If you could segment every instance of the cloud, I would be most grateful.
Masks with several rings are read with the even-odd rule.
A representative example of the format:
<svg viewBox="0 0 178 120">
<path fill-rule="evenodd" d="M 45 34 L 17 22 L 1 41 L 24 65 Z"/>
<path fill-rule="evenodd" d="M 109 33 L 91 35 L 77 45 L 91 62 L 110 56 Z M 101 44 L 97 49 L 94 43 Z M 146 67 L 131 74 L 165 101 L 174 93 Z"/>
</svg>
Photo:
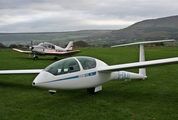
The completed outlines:
<svg viewBox="0 0 178 120">
<path fill-rule="evenodd" d="M 14 32 L 53 32 L 70 31 L 92 29 L 120 29 L 128 26 L 136 22 L 146 19 L 150 19 L 169 16 L 176 15 L 178 10 L 178 5 L 176 4 L 177 0 L 164 0 L 160 1 L 150 0 L 149 1 L 145 0 L 131 0 L 133 1 L 127 0 L 92 0 L 88 1 L 80 0 L 73 0 L 63 1 L 55 0 L 51 1 L 47 0 L 10 0 L 6 1 L 0 1 L 0 32 L 9 32 L 7 33 Z"/>
</svg>

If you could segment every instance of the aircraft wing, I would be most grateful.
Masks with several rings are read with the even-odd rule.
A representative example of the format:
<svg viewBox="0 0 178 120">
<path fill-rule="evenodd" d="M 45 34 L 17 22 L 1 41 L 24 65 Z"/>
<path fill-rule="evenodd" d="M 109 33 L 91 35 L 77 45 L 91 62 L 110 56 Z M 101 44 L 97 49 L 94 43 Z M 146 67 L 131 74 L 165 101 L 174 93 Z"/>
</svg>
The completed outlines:
<svg viewBox="0 0 178 120">
<path fill-rule="evenodd" d="M 73 51 L 69 51 L 57 52 L 45 52 L 46 55 L 60 55 L 73 54 L 80 52 L 80 50 L 71 50 Z"/>
<path fill-rule="evenodd" d="M 33 69 L 29 70 L 0 70 L 0 74 L 30 74 L 39 73 L 44 69 Z"/>
<path fill-rule="evenodd" d="M 13 50 L 24 54 L 32 54 L 32 52 L 30 51 L 24 51 L 19 49 L 13 48 Z"/>
<path fill-rule="evenodd" d="M 126 69 L 131 68 L 142 68 L 142 67 L 154 65 L 159 64 L 163 64 L 167 63 L 178 62 L 178 57 L 174 57 L 176 58 L 170 58 L 164 59 L 154 60 L 139 62 L 129 63 L 125 64 L 115 65 L 103 67 L 98 69 L 98 72 L 110 71 L 114 71 Z"/>
<path fill-rule="evenodd" d="M 155 43 L 168 42 L 172 42 L 177 40 L 171 39 L 168 40 L 163 40 L 151 41 L 147 41 L 141 42 L 131 43 L 118 45 L 111 46 L 111 47 L 115 47 L 128 46 L 133 45 L 146 44 Z"/>
</svg>

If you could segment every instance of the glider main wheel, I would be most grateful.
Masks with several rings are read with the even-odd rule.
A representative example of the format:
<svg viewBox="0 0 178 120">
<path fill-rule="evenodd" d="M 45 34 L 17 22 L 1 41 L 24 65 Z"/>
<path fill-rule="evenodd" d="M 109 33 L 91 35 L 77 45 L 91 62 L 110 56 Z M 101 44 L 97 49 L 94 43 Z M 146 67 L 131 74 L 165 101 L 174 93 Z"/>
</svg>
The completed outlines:
<svg viewBox="0 0 178 120">
<path fill-rule="evenodd" d="M 96 88 L 90 88 L 86 90 L 88 91 L 86 92 L 89 92 L 91 94 L 96 94 L 95 89 Z"/>
</svg>

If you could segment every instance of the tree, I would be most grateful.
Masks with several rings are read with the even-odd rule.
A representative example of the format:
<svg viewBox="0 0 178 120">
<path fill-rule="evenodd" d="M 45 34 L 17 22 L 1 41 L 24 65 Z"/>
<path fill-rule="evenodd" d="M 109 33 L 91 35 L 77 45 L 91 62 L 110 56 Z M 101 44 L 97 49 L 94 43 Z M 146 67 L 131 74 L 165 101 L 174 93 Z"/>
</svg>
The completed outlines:
<svg viewBox="0 0 178 120">
<path fill-rule="evenodd" d="M 25 47 L 21 44 L 18 44 L 17 46 L 18 48 L 22 48 Z"/>
<path fill-rule="evenodd" d="M 4 46 L 1 42 L 0 44 L 0 48 L 6 48 L 6 46 Z"/>
<path fill-rule="evenodd" d="M 8 47 L 13 48 L 17 48 L 17 45 L 16 44 L 12 44 Z"/>
<path fill-rule="evenodd" d="M 88 47 L 88 44 L 86 42 L 79 40 L 81 41 L 78 41 L 74 42 L 74 47 Z"/>
</svg>

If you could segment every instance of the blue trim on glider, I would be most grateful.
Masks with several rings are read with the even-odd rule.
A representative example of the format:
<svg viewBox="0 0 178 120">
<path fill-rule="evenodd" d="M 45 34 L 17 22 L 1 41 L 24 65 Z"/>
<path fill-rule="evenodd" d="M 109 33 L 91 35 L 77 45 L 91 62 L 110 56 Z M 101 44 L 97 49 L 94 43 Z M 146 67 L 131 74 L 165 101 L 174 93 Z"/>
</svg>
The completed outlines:
<svg viewBox="0 0 178 120">
<path fill-rule="evenodd" d="M 79 78 L 92 76 L 96 75 L 96 72 L 90 72 L 92 73 L 88 73 L 80 75 L 70 77 L 59 79 L 46 82 L 43 83 L 48 83 L 60 81 L 74 79 Z"/>
</svg>

